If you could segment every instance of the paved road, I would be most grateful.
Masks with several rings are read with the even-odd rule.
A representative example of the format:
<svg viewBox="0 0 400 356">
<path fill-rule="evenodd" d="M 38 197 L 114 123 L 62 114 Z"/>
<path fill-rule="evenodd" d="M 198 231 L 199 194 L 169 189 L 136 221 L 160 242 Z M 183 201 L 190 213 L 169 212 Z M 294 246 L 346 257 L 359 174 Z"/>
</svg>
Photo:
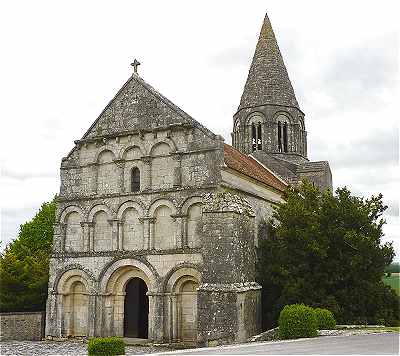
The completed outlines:
<svg viewBox="0 0 400 356">
<path fill-rule="evenodd" d="M 277 342 L 270 342 L 229 346 L 223 347 L 195 349 L 191 350 L 183 350 L 167 354 L 193 355 L 212 354 L 262 354 L 266 355 L 271 354 L 350 354 L 390 354 L 399 355 L 399 333 L 392 333 L 370 334 L 346 336 L 335 336 Z"/>
</svg>

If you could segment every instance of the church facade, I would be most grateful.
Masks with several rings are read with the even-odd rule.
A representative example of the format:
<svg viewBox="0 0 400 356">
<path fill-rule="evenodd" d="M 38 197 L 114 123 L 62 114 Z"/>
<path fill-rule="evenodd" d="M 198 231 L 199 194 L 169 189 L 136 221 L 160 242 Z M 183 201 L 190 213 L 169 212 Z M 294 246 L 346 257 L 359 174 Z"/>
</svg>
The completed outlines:
<svg viewBox="0 0 400 356">
<path fill-rule="evenodd" d="M 233 147 L 224 143 L 223 138 L 213 133 L 167 99 L 142 79 L 136 70 L 87 131 L 61 163 L 61 188 L 58 200 L 53 253 L 50 260 L 50 273 L 46 317 L 46 337 L 84 336 L 121 336 L 147 339 L 158 342 L 190 342 L 205 345 L 244 340 L 260 331 L 260 287 L 255 280 L 255 268 L 258 225 L 272 214 L 274 205 L 282 201 L 282 194 L 288 185 L 307 177 L 322 188 L 331 188 L 331 177 L 328 162 L 308 162 L 304 115 L 298 105 L 269 20 L 266 15 L 238 112 L 234 116 L 232 139 Z"/>
</svg>

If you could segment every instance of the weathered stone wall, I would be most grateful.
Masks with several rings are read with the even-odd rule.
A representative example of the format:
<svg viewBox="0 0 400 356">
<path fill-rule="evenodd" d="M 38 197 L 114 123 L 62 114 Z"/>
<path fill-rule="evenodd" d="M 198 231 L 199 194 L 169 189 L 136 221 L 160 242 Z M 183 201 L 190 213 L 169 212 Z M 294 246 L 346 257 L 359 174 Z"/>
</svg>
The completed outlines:
<svg viewBox="0 0 400 356">
<path fill-rule="evenodd" d="M 258 330 L 257 309 L 260 286 L 255 283 L 255 231 L 253 210 L 247 202 L 235 195 L 223 195 L 222 199 L 208 199 L 222 187 L 224 160 L 223 139 L 203 127 L 134 75 L 126 84 L 70 153 L 61 163 L 61 186 L 54 229 L 54 246 L 51 260 L 46 322 L 46 336 L 123 336 L 125 286 L 131 278 L 141 278 L 146 285 L 149 304 L 148 337 L 156 341 L 182 341 L 187 335 L 199 333 L 201 340 L 242 340 Z M 270 213 L 269 199 L 278 194 L 258 185 L 252 185 L 248 196 L 264 195 L 255 205 L 257 218 Z M 182 331 L 182 314 L 186 319 L 186 325 L 192 325 L 196 330 Z M 135 173 L 139 171 L 140 185 L 133 178 L 133 168 Z M 195 301 L 192 313 L 187 306 L 190 301 Z M 191 286 L 200 286 L 198 294 Z M 209 316 L 209 306 L 216 312 Z"/>
<path fill-rule="evenodd" d="M 332 176 L 329 164 L 327 161 L 319 161 L 317 162 L 308 162 L 303 164 L 298 167 L 297 172 L 300 179 L 305 178 L 309 180 L 317 186 L 322 190 L 328 189 L 332 190 Z"/>
<path fill-rule="evenodd" d="M 228 343 L 234 341 L 243 341 L 253 333 L 257 333 L 260 327 L 256 314 L 259 310 L 260 300 L 258 296 L 261 288 L 255 281 L 254 213 L 250 204 L 240 196 L 227 192 L 219 192 L 215 194 L 208 194 L 203 200 L 203 217 L 201 224 L 202 252 L 203 256 L 202 283 L 198 290 L 198 308 L 199 312 L 198 327 L 198 343 L 205 345 L 210 345 Z M 246 324 L 246 320 L 256 323 L 250 326 Z"/>
<path fill-rule="evenodd" d="M 40 340 L 44 337 L 45 319 L 45 312 L 14 312 L 12 313 L 0 313 L 1 326 L 0 329 L 0 341 L 9 340 Z"/>
<path fill-rule="evenodd" d="M 238 328 L 237 311 L 237 294 L 233 291 L 225 290 L 208 290 L 201 286 L 198 292 L 198 342 L 200 345 L 211 346 L 228 343 L 235 341 L 235 336 Z"/>
<path fill-rule="evenodd" d="M 123 285 L 121 281 L 125 278 L 140 277 L 147 284 L 149 296 L 149 338 L 159 341 L 179 340 L 178 318 L 180 285 L 177 280 L 190 277 L 194 283 L 200 284 L 201 278 L 199 271 L 203 262 L 196 225 L 201 218 L 202 195 L 215 190 L 221 179 L 220 168 L 223 164 L 223 141 L 209 134 L 200 127 L 167 125 L 164 129 L 135 131 L 121 136 L 116 132 L 113 137 L 93 137 L 79 141 L 68 157 L 63 160 L 61 170 L 61 186 L 54 237 L 54 251 L 50 263 L 50 274 L 46 336 L 64 336 L 84 333 L 89 336 L 123 335 Z M 140 191 L 131 191 L 131 170 L 134 166 L 140 169 Z M 172 293 L 177 296 L 172 300 L 167 296 Z"/>
<path fill-rule="evenodd" d="M 140 171 L 142 190 L 158 190 L 176 187 L 196 187 L 215 184 L 219 180 L 215 175 L 218 171 L 216 164 L 219 158 L 220 141 L 203 134 L 199 128 L 178 126 L 170 128 L 158 129 L 156 133 L 150 130 L 148 132 L 140 131 L 127 135 L 122 135 L 108 138 L 88 139 L 77 141 L 76 145 L 68 157 L 64 158 L 61 167 L 61 185 L 60 196 L 68 199 L 107 195 L 126 194 L 130 192 L 130 172 L 133 167 L 138 167 Z M 199 142 L 199 136 L 203 139 Z"/>
</svg>

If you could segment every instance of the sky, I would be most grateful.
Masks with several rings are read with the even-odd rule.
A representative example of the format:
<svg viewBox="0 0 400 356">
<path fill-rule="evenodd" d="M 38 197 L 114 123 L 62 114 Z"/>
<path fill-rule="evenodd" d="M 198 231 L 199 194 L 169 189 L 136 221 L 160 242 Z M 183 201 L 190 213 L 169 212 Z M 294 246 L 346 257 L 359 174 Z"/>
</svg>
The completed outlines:
<svg viewBox="0 0 400 356">
<path fill-rule="evenodd" d="M 207 1 L 117 1 L 23 1 L 1 1 L 0 8 L 1 55 L 0 60 L 0 95 L 2 103 L 0 160 L 1 178 L 1 233 L 2 247 L 17 236 L 20 225 L 33 217 L 43 202 L 48 201 L 59 191 L 59 169 L 61 160 L 70 150 L 132 73 L 131 63 L 135 57 L 140 61 L 139 74 L 150 84 L 193 117 L 230 143 L 232 117 L 238 106 L 265 13 L 269 16 L 300 106 L 305 114 L 309 160 L 329 160 L 332 172 L 334 188 L 347 186 L 353 194 L 366 197 L 382 193 L 387 206 L 384 242 L 393 241 L 396 251 L 396 260 L 400 261 L 399 178 L 399 134 L 397 105 L 399 101 L 399 47 L 398 8 L 395 1 L 386 0 L 380 1 L 286 1 Z"/>
</svg>

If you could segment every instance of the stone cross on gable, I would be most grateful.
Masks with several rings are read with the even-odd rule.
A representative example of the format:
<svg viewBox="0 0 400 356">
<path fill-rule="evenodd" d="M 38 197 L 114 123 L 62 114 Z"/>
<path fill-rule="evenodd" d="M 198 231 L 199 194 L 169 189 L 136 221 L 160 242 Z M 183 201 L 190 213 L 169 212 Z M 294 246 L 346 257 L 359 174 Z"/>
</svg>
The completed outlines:
<svg viewBox="0 0 400 356">
<path fill-rule="evenodd" d="M 133 63 L 131 63 L 131 67 L 132 65 L 134 69 L 134 73 L 138 74 L 137 73 L 137 69 L 138 67 L 141 63 L 135 58 Z"/>
</svg>

